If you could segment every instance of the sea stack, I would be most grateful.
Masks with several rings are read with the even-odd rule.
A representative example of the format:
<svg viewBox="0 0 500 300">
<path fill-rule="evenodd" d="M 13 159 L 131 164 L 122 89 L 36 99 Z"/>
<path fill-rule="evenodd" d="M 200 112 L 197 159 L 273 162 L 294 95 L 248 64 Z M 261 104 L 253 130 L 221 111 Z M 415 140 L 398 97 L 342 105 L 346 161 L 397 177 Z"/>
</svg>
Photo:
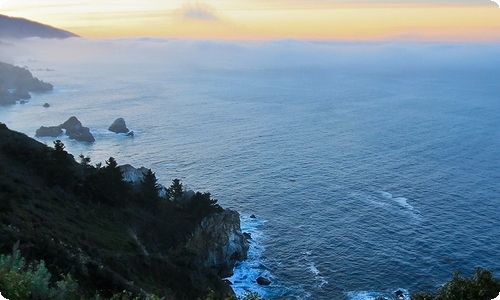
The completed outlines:
<svg viewBox="0 0 500 300">
<path fill-rule="evenodd" d="M 126 125 L 125 121 L 123 118 L 119 118 L 115 120 L 108 129 L 110 131 L 117 133 L 128 133 L 129 131 L 129 130 Z"/>
</svg>

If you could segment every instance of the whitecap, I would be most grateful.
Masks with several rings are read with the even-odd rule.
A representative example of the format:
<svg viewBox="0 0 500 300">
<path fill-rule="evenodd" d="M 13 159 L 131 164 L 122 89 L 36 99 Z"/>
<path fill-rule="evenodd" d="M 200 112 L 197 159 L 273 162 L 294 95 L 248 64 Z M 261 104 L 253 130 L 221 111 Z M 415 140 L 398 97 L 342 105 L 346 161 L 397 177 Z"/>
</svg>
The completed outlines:
<svg viewBox="0 0 500 300">
<path fill-rule="evenodd" d="M 347 298 L 350 300 L 375 300 L 379 299 L 394 300 L 410 300 L 411 298 L 407 289 L 399 288 L 398 289 L 385 291 L 381 292 L 377 291 L 351 291 L 346 293 Z M 402 297 L 398 297 L 396 293 L 398 291 L 402 292 Z"/>
<path fill-rule="evenodd" d="M 351 193 L 352 196 L 365 202 L 371 205 L 379 207 L 387 211 L 394 212 L 398 211 L 402 213 L 410 215 L 413 220 L 421 221 L 421 215 L 419 211 L 414 208 L 414 206 L 409 203 L 409 199 L 405 197 L 399 196 L 394 198 L 393 194 L 386 191 L 378 191 L 376 192 L 359 192 Z"/>
</svg>

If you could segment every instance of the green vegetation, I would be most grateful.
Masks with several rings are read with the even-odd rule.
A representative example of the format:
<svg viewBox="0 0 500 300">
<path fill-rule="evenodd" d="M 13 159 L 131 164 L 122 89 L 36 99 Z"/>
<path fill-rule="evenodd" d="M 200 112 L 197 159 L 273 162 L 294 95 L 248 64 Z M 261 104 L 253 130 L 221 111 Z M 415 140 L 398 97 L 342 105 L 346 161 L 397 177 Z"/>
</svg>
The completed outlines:
<svg viewBox="0 0 500 300">
<path fill-rule="evenodd" d="M 150 169 L 139 184 L 135 186 L 122 180 L 122 174 L 115 159 L 111 157 L 103 164 L 92 165 L 90 158 L 81 155 L 78 162 L 66 151 L 62 141 L 55 141 L 52 149 L 20 133 L 9 130 L 5 124 L 0 124 L 0 254 L 4 254 L 0 274 L 0 292 L 23 295 L 20 299 L 56 299 L 62 295 L 67 299 L 73 299 L 68 295 L 75 295 L 76 299 L 144 299 L 153 294 L 170 299 L 224 299 L 234 295 L 228 284 L 219 278 L 216 270 L 205 268 L 196 263 L 196 254 L 185 251 L 184 245 L 202 219 L 209 215 L 222 209 L 208 193 L 197 193 L 183 205 L 158 196 L 158 183 L 155 175 Z M 170 197 L 185 197 L 181 182 L 175 179 L 169 191 Z M 36 287 L 51 297 L 34 297 Z"/>
<path fill-rule="evenodd" d="M 12 255 L 0 255 L 0 290 L 3 296 L 10 300 L 21 300 L 30 299 L 43 300 L 47 299 L 66 300 L 105 300 L 97 293 L 93 297 L 87 298 L 82 297 L 78 292 L 78 284 L 70 275 L 62 276 L 62 279 L 54 283 L 51 282 L 52 275 L 45 266 L 44 261 L 36 261 L 32 264 L 27 265 L 25 260 L 17 249 L 18 243 L 14 247 Z M 135 296 L 130 292 L 125 290 L 111 296 L 108 300 L 141 300 L 140 296 Z M 233 295 L 224 300 L 259 300 L 262 298 L 256 293 L 250 292 L 239 298 Z M 151 300 L 160 300 L 159 296 L 152 294 L 143 295 L 142 299 Z M 204 300 L 216 300 L 217 298 L 214 291 L 210 291 Z"/>
<path fill-rule="evenodd" d="M 473 276 L 466 278 L 461 277 L 460 271 L 455 272 L 451 281 L 442 286 L 435 295 L 425 292 L 418 292 L 412 295 L 411 299 L 414 300 L 491 300 L 498 296 L 500 292 L 500 279 L 494 278 L 492 272 L 484 269 L 478 268 Z"/>
</svg>

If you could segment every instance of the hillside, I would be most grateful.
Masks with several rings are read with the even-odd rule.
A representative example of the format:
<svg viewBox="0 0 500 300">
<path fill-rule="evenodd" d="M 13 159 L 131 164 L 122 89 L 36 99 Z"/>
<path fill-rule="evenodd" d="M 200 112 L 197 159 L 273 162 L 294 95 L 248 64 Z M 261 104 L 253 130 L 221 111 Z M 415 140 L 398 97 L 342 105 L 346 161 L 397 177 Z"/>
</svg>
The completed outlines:
<svg viewBox="0 0 500 300">
<path fill-rule="evenodd" d="M 220 207 L 209 193 L 185 193 L 179 180 L 174 180 L 166 198 L 158 196 L 159 187 L 153 172 L 148 171 L 141 181 L 134 183 L 122 181 L 122 172 L 112 157 L 103 164 L 91 165 L 89 157 L 81 157 L 81 164 L 64 150 L 64 145 L 59 142 L 54 142 L 54 148 L 48 147 L 20 133 L 10 130 L 0 122 L 0 254 L 10 254 L 15 247 L 28 262 L 43 260 L 56 281 L 68 274 L 77 280 L 79 296 L 90 298 L 97 294 L 106 298 L 124 290 L 141 297 L 153 294 L 170 299 L 203 299 L 209 294 L 220 300 L 233 295 L 230 285 L 220 278 L 231 274 L 236 258 L 245 259 L 249 243 L 243 238 L 237 213 Z"/>
<path fill-rule="evenodd" d="M 68 31 L 60 29 L 54 27 L 29 20 L 28 19 L 11 17 L 3 15 L 0 15 L 0 38 L 7 39 L 22 39 L 32 37 L 47 38 L 51 39 L 52 38 L 61 39 L 73 37 L 78 37 L 78 35 Z"/>
<path fill-rule="evenodd" d="M 31 98 L 30 92 L 42 92 L 51 91 L 54 87 L 50 84 L 44 82 L 33 76 L 29 70 L 6 63 L 0 61 L 0 105 L 13 104 L 18 100 L 27 100 Z"/>
</svg>

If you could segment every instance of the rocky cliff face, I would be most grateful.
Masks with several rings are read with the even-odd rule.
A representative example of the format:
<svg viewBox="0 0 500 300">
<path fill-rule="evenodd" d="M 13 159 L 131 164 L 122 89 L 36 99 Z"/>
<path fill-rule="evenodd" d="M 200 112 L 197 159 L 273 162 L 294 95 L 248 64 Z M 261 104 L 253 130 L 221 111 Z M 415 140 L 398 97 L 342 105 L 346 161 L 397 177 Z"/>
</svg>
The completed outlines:
<svg viewBox="0 0 500 300">
<path fill-rule="evenodd" d="M 222 212 L 213 214 L 203 219 L 190 240 L 187 245 L 189 249 L 198 254 L 199 263 L 207 267 L 216 269 L 219 276 L 223 278 L 231 276 L 236 262 L 246 260 L 249 247 L 249 244 L 241 230 L 239 212 L 227 209 Z"/>
</svg>

